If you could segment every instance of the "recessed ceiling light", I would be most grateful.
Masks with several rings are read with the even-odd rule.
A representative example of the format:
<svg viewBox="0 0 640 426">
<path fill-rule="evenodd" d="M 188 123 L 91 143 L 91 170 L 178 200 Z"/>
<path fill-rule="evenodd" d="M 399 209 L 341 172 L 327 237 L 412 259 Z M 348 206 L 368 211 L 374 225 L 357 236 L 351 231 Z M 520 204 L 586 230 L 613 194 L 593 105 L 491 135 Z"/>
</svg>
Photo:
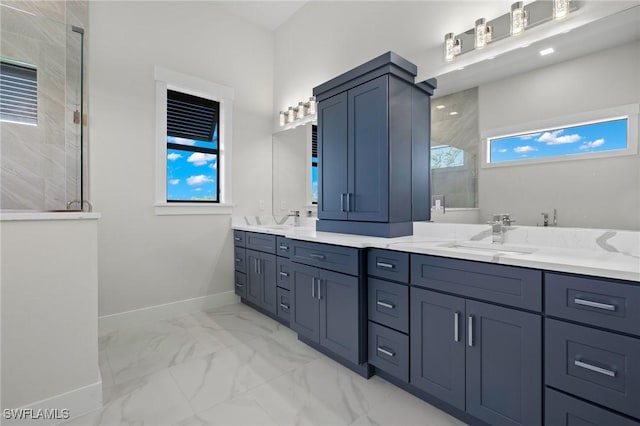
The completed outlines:
<svg viewBox="0 0 640 426">
<path fill-rule="evenodd" d="M 437 104 L 436 109 L 443 109 L 447 106 L 441 104 L 439 105 L 438 106 Z"/>
<path fill-rule="evenodd" d="M 544 49 L 539 52 L 541 56 L 545 56 L 554 53 L 554 49 L 551 47 L 549 48 Z"/>
<path fill-rule="evenodd" d="M 452 116 L 458 115 L 458 112 L 457 111 L 453 111 L 448 114 Z"/>
</svg>

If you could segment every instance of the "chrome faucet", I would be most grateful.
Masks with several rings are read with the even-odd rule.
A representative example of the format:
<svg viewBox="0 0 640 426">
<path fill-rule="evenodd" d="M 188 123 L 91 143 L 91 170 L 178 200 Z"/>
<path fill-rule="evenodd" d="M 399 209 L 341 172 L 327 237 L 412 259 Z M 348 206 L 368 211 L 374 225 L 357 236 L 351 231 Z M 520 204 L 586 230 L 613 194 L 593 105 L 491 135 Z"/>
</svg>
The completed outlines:
<svg viewBox="0 0 640 426">
<path fill-rule="evenodd" d="M 294 217 L 294 226 L 298 227 L 299 225 L 300 227 L 300 211 L 298 210 L 291 210 L 288 215 L 290 217 Z"/>
<path fill-rule="evenodd" d="M 557 226 L 557 209 L 553 209 L 553 221 L 552 225 L 549 224 L 549 213 L 545 212 L 541 213 L 543 217 L 543 226 L 545 227 L 550 226 Z"/>
<path fill-rule="evenodd" d="M 70 201 L 67 203 L 67 210 L 70 210 L 72 205 L 74 204 L 78 204 L 80 208 L 81 211 L 83 206 L 85 203 L 88 207 L 88 212 L 92 212 L 93 207 L 91 203 L 87 200 L 76 200 L 78 199 Z"/>
<path fill-rule="evenodd" d="M 492 241 L 495 243 L 504 243 L 504 234 L 506 226 L 512 226 L 510 225 L 516 221 L 511 219 L 509 213 L 505 214 L 496 214 L 492 215 L 492 220 L 487 223 L 492 225 Z"/>
</svg>

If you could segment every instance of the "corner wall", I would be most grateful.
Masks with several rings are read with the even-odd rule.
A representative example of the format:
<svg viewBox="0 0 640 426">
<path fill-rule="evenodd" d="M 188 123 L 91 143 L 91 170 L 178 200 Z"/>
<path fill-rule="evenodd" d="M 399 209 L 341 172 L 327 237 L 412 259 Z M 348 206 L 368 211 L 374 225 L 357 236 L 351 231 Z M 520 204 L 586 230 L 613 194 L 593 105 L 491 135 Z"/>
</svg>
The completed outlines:
<svg viewBox="0 0 640 426">
<path fill-rule="evenodd" d="M 233 119 L 233 188 L 234 214 L 262 214 L 271 212 L 271 129 L 273 70 L 273 34 L 227 13 L 214 2 L 91 2 L 89 7 L 90 29 L 91 151 L 91 198 L 95 210 L 102 213 L 99 228 L 99 315 L 103 316 L 153 306 L 233 291 L 232 240 L 229 215 L 156 216 L 154 212 L 155 165 L 155 87 L 153 70 L 156 65 L 235 88 Z"/>
</svg>

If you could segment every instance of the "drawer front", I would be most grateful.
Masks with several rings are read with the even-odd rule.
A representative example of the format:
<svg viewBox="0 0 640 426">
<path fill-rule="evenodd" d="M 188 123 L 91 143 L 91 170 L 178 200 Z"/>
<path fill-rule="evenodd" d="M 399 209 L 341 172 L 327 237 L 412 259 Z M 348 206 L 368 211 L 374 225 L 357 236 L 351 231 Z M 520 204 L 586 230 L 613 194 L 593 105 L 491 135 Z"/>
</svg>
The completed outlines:
<svg viewBox="0 0 640 426">
<path fill-rule="evenodd" d="M 379 249 L 368 249 L 368 275 L 404 283 L 408 283 L 409 279 L 409 254 L 405 253 Z"/>
<path fill-rule="evenodd" d="M 389 282 L 369 277 L 368 280 L 368 319 L 405 333 L 409 333 L 409 286 Z"/>
<path fill-rule="evenodd" d="M 284 258 L 278 257 L 277 260 L 277 286 L 285 289 L 290 290 L 290 282 L 291 278 L 290 265 L 290 261 Z"/>
<path fill-rule="evenodd" d="M 290 302 L 289 291 L 281 288 L 277 288 L 277 316 L 288 323 L 290 319 L 290 313 L 291 307 Z"/>
<path fill-rule="evenodd" d="M 246 298 L 246 275 L 243 273 L 235 271 L 235 286 L 234 290 L 236 295 L 240 296 L 242 299 Z"/>
<path fill-rule="evenodd" d="M 281 236 L 277 236 L 276 239 L 276 255 L 288 258 L 290 257 L 291 247 L 291 242 L 292 241 L 287 238 Z"/>
<path fill-rule="evenodd" d="M 234 260 L 235 270 L 241 272 L 246 273 L 246 251 L 244 248 L 240 247 L 235 247 L 234 250 Z"/>
<path fill-rule="evenodd" d="M 480 299 L 502 304 L 540 312 L 542 305 L 542 271 L 523 268 L 439 257 L 411 254 L 411 284 L 414 285 Z"/>
<path fill-rule="evenodd" d="M 233 230 L 234 236 L 234 245 L 240 247 L 245 247 L 245 231 Z"/>
<path fill-rule="evenodd" d="M 245 237 L 246 242 L 245 244 L 247 249 L 251 249 L 268 253 L 275 254 L 276 252 L 276 235 L 258 233 L 250 232 L 246 232 Z"/>
<path fill-rule="evenodd" d="M 562 426 L 640 426 L 640 423 L 612 412 L 567 395 L 549 388 L 545 391 L 545 425 Z"/>
<path fill-rule="evenodd" d="M 546 384 L 620 412 L 640 418 L 640 347 L 640 339 L 633 338 L 550 319 L 545 321 L 545 378 Z"/>
<path fill-rule="evenodd" d="M 291 261 L 305 264 L 325 269 L 352 275 L 359 275 L 358 267 L 360 255 L 360 250 L 354 248 L 302 241 L 292 240 L 291 245 Z"/>
<path fill-rule="evenodd" d="M 369 321 L 368 330 L 368 362 L 372 365 L 394 376 L 403 381 L 408 383 L 409 379 L 409 336 Z"/>
<path fill-rule="evenodd" d="M 628 284 L 618 281 L 551 273 L 545 273 L 545 311 L 550 315 L 636 335 L 640 335 L 640 286 Z"/>
</svg>

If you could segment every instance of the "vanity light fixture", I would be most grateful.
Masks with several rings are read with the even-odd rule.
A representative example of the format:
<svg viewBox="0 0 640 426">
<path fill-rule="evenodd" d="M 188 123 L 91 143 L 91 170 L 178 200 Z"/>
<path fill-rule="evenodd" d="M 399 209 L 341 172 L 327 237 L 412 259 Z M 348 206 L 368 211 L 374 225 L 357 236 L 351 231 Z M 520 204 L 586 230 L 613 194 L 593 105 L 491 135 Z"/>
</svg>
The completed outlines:
<svg viewBox="0 0 640 426">
<path fill-rule="evenodd" d="M 310 97 L 308 102 L 309 106 L 308 107 L 308 115 L 312 115 L 316 113 L 316 100 L 314 96 Z"/>
<path fill-rule="evenodd" d="M 303 102 L 299 102 L 297 110 L 296 119 L 300 119 L 304 118 L 305 114 L 305 103 Z"/>
<path fill-rule="evenodd" d="M 288 110 L 287 117 L 287 124 L 291 123 L 295 120 L 296 114 L 294 107 L 290 106 Z"/>
<path fill-rule="evenodd" d="M 487 44 L 491 42 L 492 34 L 492 28 L 486 24 L 486 19 L 482 18 L 476 20 L 474 28 L 475 31 L 474 44 L 475 49 L 480 49 L 484 48 Z"/>
<path fill-rule="evenodd" d="M 444 52 L 446 61 L 452 61 L 456 55 L 460 54 L 462 45 L 462 40 L 455 38 L 454 33 L 447 33 L 445 36 Z"/>
<path fill-rule="evenodd" d="M 556 51 L 551 47 L 544 49 L 539 52 L 540 55 L 543 56 L 545 56 L 553 53 Z"/>
<path fill-rule="evenodd" d="M 303 124 L 314 121 L 317 109 L 315 97 L 311 96 L 307 101 L 299 101 L 296 107 L 290 106 L 285 111 L 280 111 L 279 118 L 279 122 L 280 126 L 287 126 L 295 122 L 298 124 Z"/>
<path fill-rule="evenodd" d="M 284 117 L 288 114 L 283 111 L 280 111 L 279 116 L 279 124 L 280 126 L 284 126 L 286 122 L 286 117 Z"/>
<path fill-rule="evenodd" d="M 553 0 L 553 15 L 554 19 L 560 19 L 565 17 L 569 13 L 571 0 Z"/>
<path fill-rule="evenodd" d="M 510 23 L 511 21 L 510 30 L 511 35 L 518 35 L 523 33 L 527 25 L 528 18 L 527 13 L 524 8 L 524 3 L 520 1 L 511 4 Z"/>
</svg>

